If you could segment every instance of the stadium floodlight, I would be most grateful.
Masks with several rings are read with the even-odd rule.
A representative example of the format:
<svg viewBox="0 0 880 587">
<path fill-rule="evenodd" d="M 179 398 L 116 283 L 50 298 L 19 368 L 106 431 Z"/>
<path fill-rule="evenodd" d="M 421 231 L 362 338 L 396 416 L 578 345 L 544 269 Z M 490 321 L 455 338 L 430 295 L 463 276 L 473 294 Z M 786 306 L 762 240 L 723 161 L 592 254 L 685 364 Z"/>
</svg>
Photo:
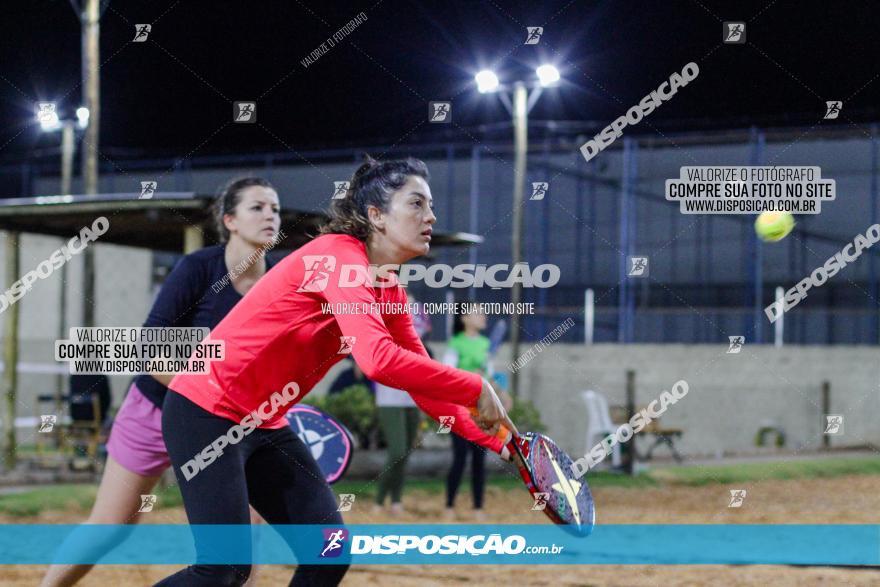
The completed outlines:
<svg viewBox="0 0 880 587">
<path fill-rule="evenodd" d="M 60 194 L 65 195 L 70 195 L 73 172 L 73 163 L 76 147 L 76 141 L 77 129 L 83 130 L 89 127 L 90 112 L 88 108 L 82 106 L 76 109 L 76 120 L 69 117 L 61 118 L 55 108 L 55 102 L 40 102 L 37 117 L 41 131 L 48 132 L 61 131 L 61 171 Z"/>
<path fill-rule="evenodd" d="M 475 79 L 480 93 L 484 93 L 493 92 L 497 90 L 499 86 L 499 80 L 496 74 L 490 70 L 482 70 L 476 74 Z"/>
<path fill-rule="evenodd" d="M 545 88 L 556 84 L 561 78 L 559 70 L 552 65 L 544 64 L 535 69 L 538 80 L 521 80 L 501 85 L 496 74 L 488 69 L 481 70 L 475 77 L 477 88 L 480 93 L 493 93 L 497 95 L 512 119 L 514 142 L 514 184 L 511 238 L 512 259 L 513 265 L 517 265 L 523 260 L 522 243 L 522 219 L 524 203 L 524 184 L 527 173 L 528 130 L 528 114 L 537 102 Z M 520 316 L 517 312 L 511 316 L 511 355 L 513 363 L 519 358 Z M 522 283 L 516 280 L 511 289 L 511 303 L 519 303 L 522 298 Z M 511 390 L 515 398 L 518 394 L 519 373 L 514 369 L 511 380 Z"/>
<path fill-rule="evenodd" d="M 545 87 L 554 84 L 560 80 L 560 74 L 557 68 L 552 65 L 546 64 L 536 68 L 536 73 L 539 79 L 540 84 Z"/>
<path fill-rule="evenodd" d="M 86 128 L 88 125 L 90 113 L 87 107 L 80 107 L 76 110 L 76 114 L 78 121 L 78 126 L 82 129 Z"/>
<path fill-rule="evenodd" d="M 42 114 L 39 120 L 41 130 L 45 132 L 52 132 L 61 128 L 60 120 L 57 113 L 53 111 L 54 112 Z"/>
</svg>

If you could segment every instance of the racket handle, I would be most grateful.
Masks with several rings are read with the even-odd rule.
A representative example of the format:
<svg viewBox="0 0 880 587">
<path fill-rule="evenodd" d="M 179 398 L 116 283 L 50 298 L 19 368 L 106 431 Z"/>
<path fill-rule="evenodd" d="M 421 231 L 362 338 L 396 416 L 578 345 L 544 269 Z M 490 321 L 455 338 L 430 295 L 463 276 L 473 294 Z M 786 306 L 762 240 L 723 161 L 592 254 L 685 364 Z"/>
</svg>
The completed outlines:
<svg viewBox="0 0 880 587">
<path fill-rule="evenodd" d="M 512 439 L 512 435 L 510 431 L 503 425 L 499 425 L 499 429 L 494 436 L 502 441 L 505 445 Z M 475 417 L 479 417 L 479 411 L 474 406 L 469 409 L 471 415 Z"/>
</svg>

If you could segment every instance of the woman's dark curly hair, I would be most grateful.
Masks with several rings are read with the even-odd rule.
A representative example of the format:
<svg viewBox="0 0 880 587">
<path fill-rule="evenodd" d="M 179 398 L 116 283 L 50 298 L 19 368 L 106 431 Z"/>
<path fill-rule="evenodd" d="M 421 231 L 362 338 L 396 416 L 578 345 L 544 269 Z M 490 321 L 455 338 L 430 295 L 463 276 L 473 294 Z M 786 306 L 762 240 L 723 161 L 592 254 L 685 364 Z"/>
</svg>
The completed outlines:
<svg viewBox="0 0 880 587">
<path fill-rule="evenodd" d="M 223 221 L 223 217 L 227 214 L 234 215 L 235 207 L 240 203 L 242 192 L 249 187 L 258 186 L 271 189 L 277 192 L 276 188 L 267 180 L 263 178 L 254 176 L 233 179 L 229 182 L 218 192 L 212 205 L 213 212 L 221 243 L 225 243 L 228 241 L 230 234 Z"/>
<path fill-rule="evenodd" d="M 323 234 L 347 234 L 365 242 L 373 229 L 367 214 L 368 207 L 372 205 L 387 213 L 392 194 L 403 186 L 411 175 L 418 176 L 429 182 L 429 173 L 424 162 L 414 158 L 386 161 L 378 161 L 367 155 L 365 161 L 355 172 L 351 179 L 349 187 L 344 198 L 333 201 L 329 210 L 330 220 L 319 230 Z"/>
</svg>

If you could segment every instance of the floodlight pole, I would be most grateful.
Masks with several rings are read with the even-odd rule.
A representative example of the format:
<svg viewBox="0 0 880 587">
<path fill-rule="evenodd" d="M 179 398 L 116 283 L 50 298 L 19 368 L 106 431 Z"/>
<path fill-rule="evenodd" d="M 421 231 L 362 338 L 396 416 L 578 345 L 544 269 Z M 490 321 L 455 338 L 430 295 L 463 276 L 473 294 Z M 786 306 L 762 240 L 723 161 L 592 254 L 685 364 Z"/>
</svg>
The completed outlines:
<svg viewBox="0 0 880 587">
<path fill-rule="evenodd" d="M 512 103 L 508 93 L 510 86 L 501 86 L 498 95 L 511 117 L 514 131 L 514 170 L 512 216 L 512 259 L 514 267 L 522 262 L 522 207 L 524 203 L 524 188 L 527 175 L 528 127 L 528 114 L 541 95 L 542 88 L 533 84 L 534 90 L 529 92 L 530 85 L 522 81 L 517 81 L 512 86 Z M 520 316 L 515 310 L 511 316 L 511 365 L 515 365 L 518 358 L 521 326 Z M 522 300 L 522 284 L 518 281 L 511 286 L 511 301 L 515 306 Z M 518 369 L 512 368 L 510 391 L 515 398 L 519 396 L 519 376 Z"/>
<path fill-rule="evenodd" d="M 17 401 L 17 383 L 18 347 L 20 305 L 12 302 L 4 314 L 3 358 L 4 366 L 2 377 L 3 381 L 4 403 L 2 417 L 4 430 L 2 440 L 4 469 L 8 472 L 15 468 L 17 461 L 17 450 L 15 425 Z M 6 236 L 5 257 L 7 281 L 10 285 L 16 281 L 20 272 L 20 240 L 18 231 L 9 231 Z"/>
<path fill-rule="evenodd" d="M 101 11 L 100 0 L 85 0 L 86 4 L 81 16 L 83 101 L 89 112 L 89 123 L 85 131 L 82 161 L 83 193 L 94 196 L 98 191 L 98 156 L 100 115 L 99 41 Z M 88 327 L 94 326 L 95 283 L 94 276 L 94 249 L 88 246 L 83 252 L 84 265 L 83 272 L 83 326 Z"/>
<path fill-rule="evenodd" d="M 75 122 L 70 120 L 66 120 L 61 123 L 62 138 L 61 145 L 61 174 L 60 195 L 67 195 L 71 194 L 72 187 L 71 186 L 72 180 L 73 162 L 75 150 Z"/>
<path fill-rule="evenodd" d="M 73 164 L 75 152 L 75 141 L 76 123 L 71 120 L 63 120 L 62 125 L 61 162 L 61 176 L 60 195 L 69 195 L 72 191 Z M 67 283 L 69 274 L 67 265 L 65 262 L 60 268 L 58 331 L 58 340 L 67 339 L 66 327 L 67 323 Z M 59 373 L 56 377 L 55 404 L 56 413 L 60 413 L 63 408 L 62 397 L 64 393 L 66 376 Z M 56 447 L 59 443 L 61 436 L 55 435 Z"/>
<path fill-rule="evenodd" d="M 527 135 L 528 113 L 528 91 L 526 85 L 522 82 L 516 82 L 513 87 L 513 97 L 512 112 L 514 136 L 514 170 L 512 232 L 512 260 L 515 268 L 522 260 L 522 212 L 524 189 L 527 171 L 527 159 L 528 139 Z M 519 347 L 521 326 L 519 313 L 515 310 L 522 297 L 522 283 L 517 280 L 513 285 L 511 292 L 511 299 L 514 309 L 511 319 L 511 364 L 515 365 L 519 355 Z M 512 369 L 511 390 L 514 397 L 519 397 L 519 369 Z"/>
</svg>

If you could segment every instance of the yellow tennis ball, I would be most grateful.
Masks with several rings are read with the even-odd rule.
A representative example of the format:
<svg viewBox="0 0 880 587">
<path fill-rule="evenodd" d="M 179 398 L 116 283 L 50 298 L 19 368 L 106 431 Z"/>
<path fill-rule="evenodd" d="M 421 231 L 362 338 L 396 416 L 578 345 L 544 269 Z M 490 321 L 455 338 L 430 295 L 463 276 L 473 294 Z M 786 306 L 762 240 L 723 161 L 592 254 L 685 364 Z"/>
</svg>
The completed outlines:
<svg viewBox="0 0 880 587">
<path fill-rule="evenodd" d="M 788 212 L 772 211 L 761 212 L 755 222 L 755 230 L 759 238 L 766 242 L 776 242 L 782 239 L 789 234 L 796 224 L 792 214 Z"/>
</svg>

